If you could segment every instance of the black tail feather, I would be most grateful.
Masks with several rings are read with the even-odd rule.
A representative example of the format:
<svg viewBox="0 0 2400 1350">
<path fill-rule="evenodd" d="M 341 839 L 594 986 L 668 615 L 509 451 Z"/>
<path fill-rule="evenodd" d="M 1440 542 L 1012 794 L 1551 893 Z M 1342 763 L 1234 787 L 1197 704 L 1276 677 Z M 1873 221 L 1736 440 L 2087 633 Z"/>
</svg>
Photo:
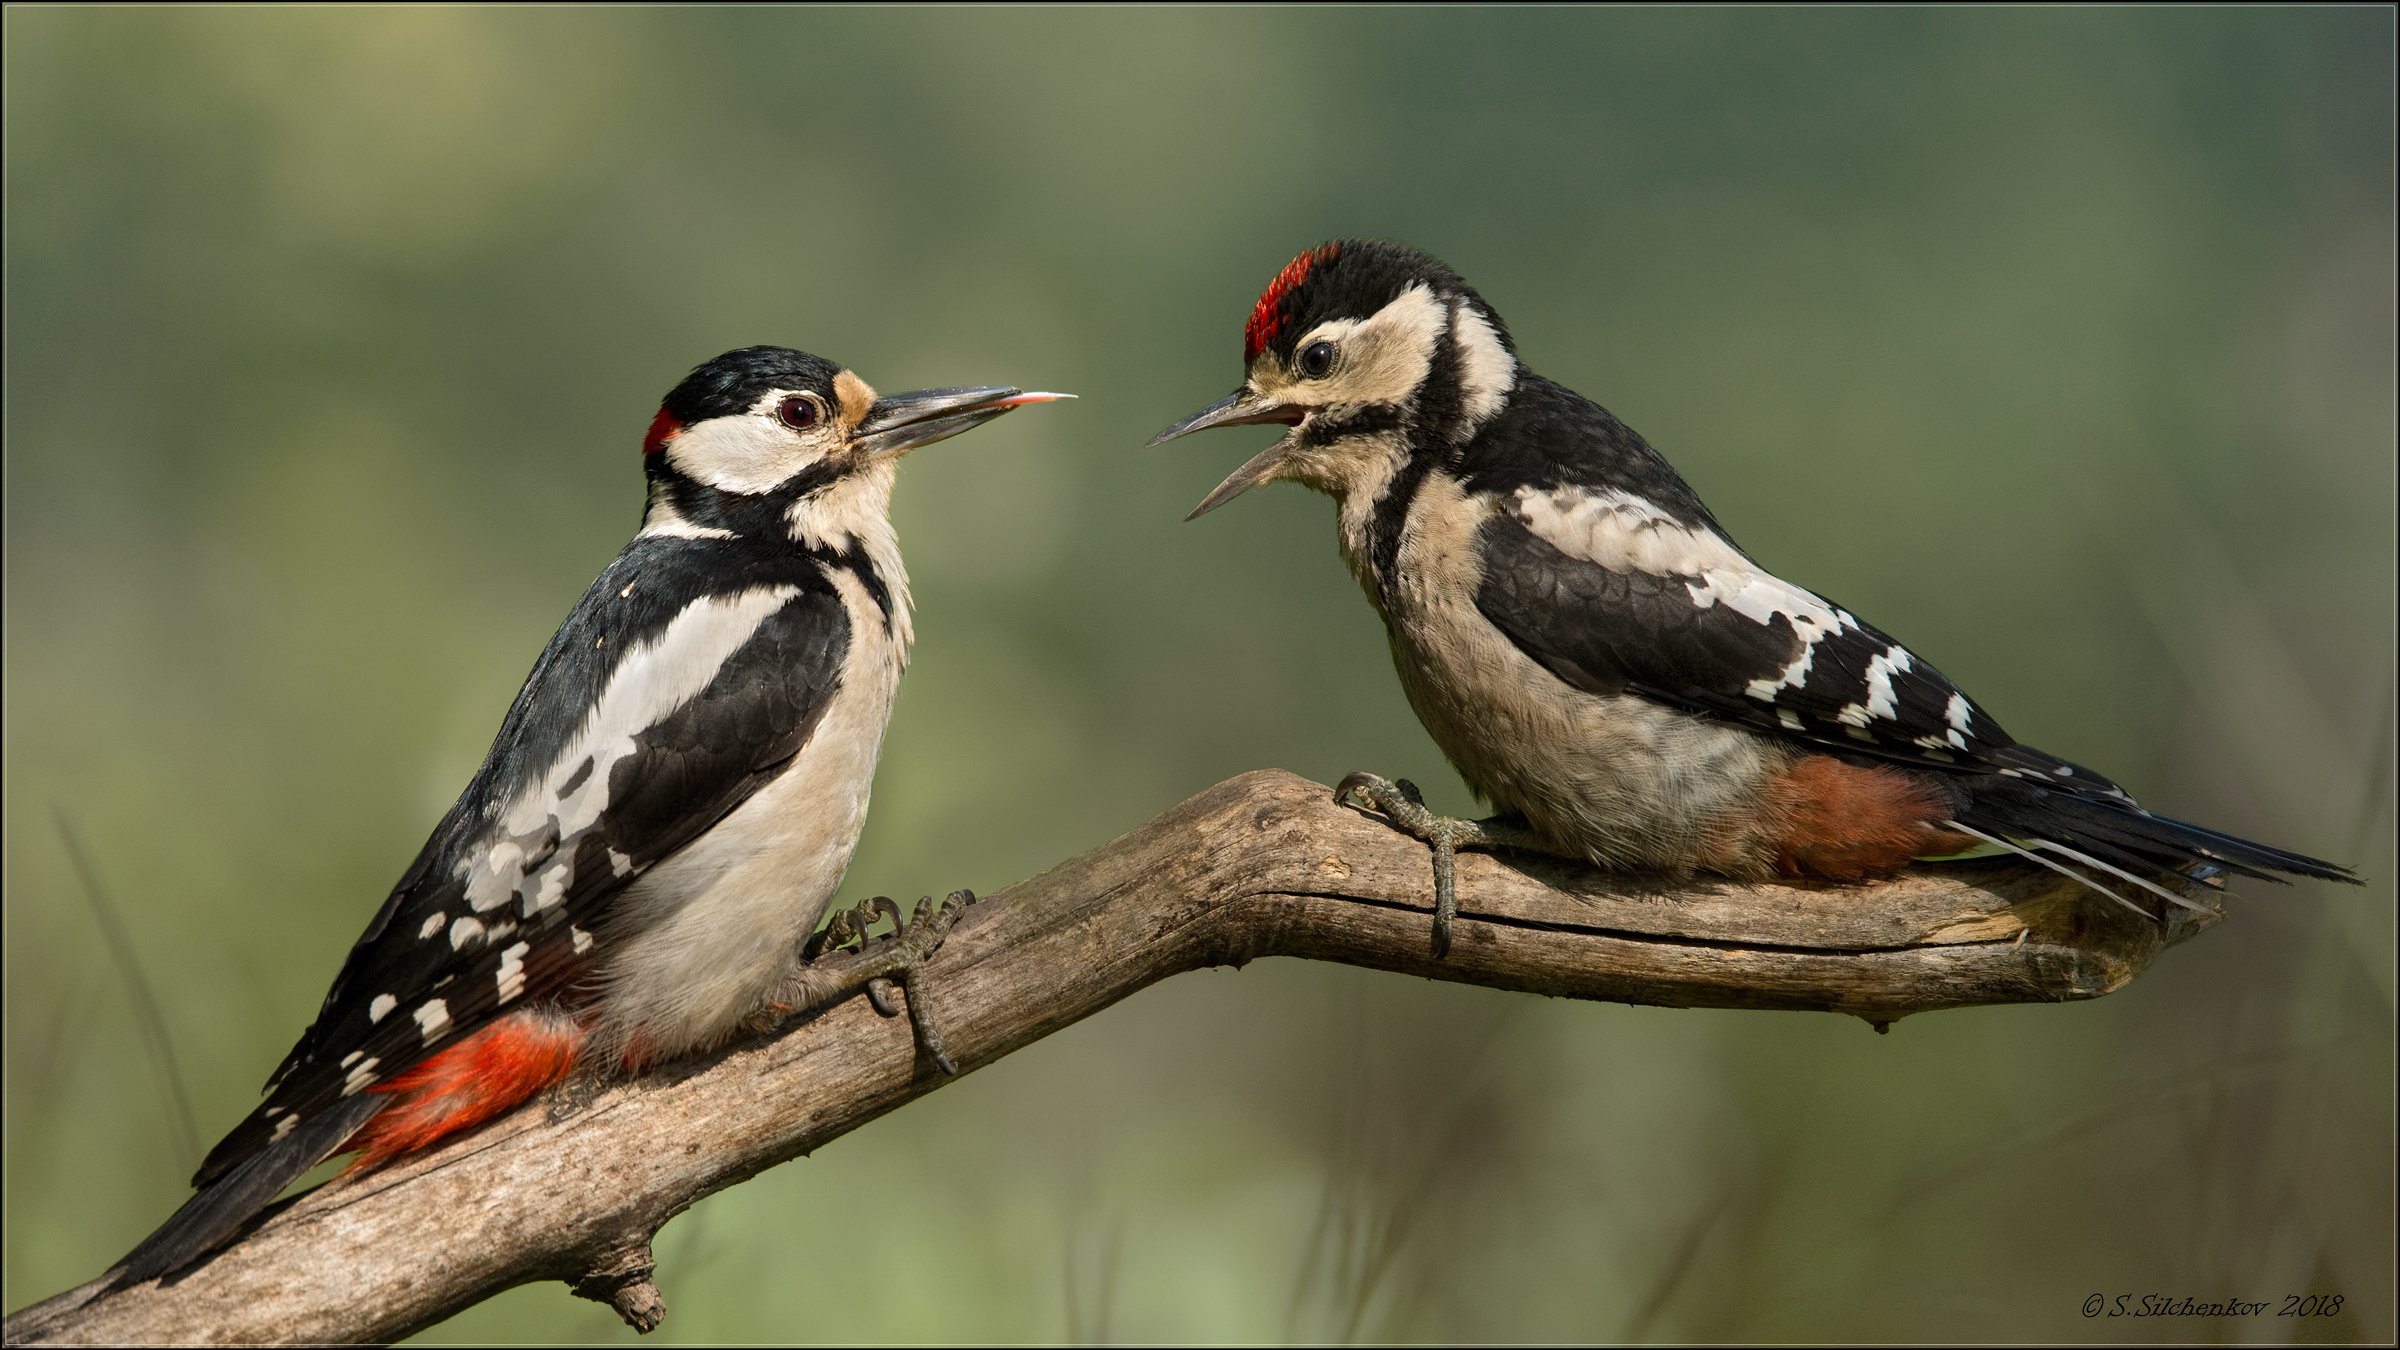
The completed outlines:
<svg viewBox="0 0 2400 1350">
<path fill-rule="evenodd" d="M 362 1094 L 341 1100 L 301 1122 L 281 1139 L 276 1139 L 199 1191 L 104 1276 L 104 1288 L 117 1288 L 176 1273 L 216 1251 L 295 1180 L 338 1150 L 361 1126 L 389 1102 L 381 1096 Z"/>
<path fill-rule="evenodd" d="M 2142 810 L 2125 798 L 2056 791 L 2021 780 L 1996 776 L 1972 782 L 1968 805 L 1956 818 L 1977 830 L 2023 842 L 2048 841 L 2087 853 L 2112 865 L 2146 875 L 2178 873 L 2207 882 L 2221 873 L 2281 883 L 2292 875 L 2359 884 L 2359 878 L 2346 867 Z"/>
</svg>

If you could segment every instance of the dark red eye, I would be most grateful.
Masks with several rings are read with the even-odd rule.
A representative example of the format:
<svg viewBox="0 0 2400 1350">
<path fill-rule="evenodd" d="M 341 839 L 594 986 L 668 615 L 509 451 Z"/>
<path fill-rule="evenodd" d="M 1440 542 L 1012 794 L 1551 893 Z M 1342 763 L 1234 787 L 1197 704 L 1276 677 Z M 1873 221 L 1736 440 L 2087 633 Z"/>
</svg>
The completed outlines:
<svg viewBox="0 0 2400 1350">
<path fill-rule="evenodd" d="M 800 395 L 785 397 L 777 404 L 776 413 L 778 420 L 793 430 L 806 430 L 816 425 L 821 415 L 821 410 L 816 400 Z"/>
</svg>

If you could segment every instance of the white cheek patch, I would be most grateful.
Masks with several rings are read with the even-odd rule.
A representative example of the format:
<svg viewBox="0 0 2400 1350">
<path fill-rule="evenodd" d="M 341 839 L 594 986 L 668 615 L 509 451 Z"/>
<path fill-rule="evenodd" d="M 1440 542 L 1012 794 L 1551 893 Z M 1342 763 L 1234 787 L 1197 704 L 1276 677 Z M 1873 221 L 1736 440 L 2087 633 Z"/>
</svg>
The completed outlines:
<svg viewBox="0 0 2400 1350">
<path fill-rule="evenodd" d="M 1362 322 L 1330 322 L 1303 338 L 1292 350 L 1303 352 L 1311 341 L 1332 340 L 1340 351 L 1340 363 L 1329 380 L 1301 383 L 1298 388 L 1319 390 L 1308 401 L 1329 404 L 1374 404 L 1403 402 L 1414 393 L 1429 371 L 1437 339 L 1450 323 L 1448 309 L 1420 284 L 1409 289 Z"/>
<path fill-rule="evenodd" d="M 727 492 L 760 493 L 786 480 L 821 457 L 829 446 L 821 436 L 795 433 L 766 413 L 754 413 L 716 418 L 691 426 L 668 442 L 664 453 L 672 466 L 687 477 Z"/>
<path fill-rule="evenodd" d="M 1563 554 L 1612 570 L 1695 577 L 1711 571 L 1741 572 L 1765 577 L 1714 531 L 1685 526 L 1642 499 L 1621 492 L 1571 487 L 1544 489 L 1522 487 L 1515 492 L 1516 513 L 1528 530 Z"/>
<path fill-rule="evenodd" d="M 1488 318 L 1462 299 L 1454 302 L 1451 330 L 1461 358 L 1460 380 L 1463 408 L 1470 424 L 1481 424 L 1500 411 L 1517 381 L 1517 365 Z"/>
</svg>

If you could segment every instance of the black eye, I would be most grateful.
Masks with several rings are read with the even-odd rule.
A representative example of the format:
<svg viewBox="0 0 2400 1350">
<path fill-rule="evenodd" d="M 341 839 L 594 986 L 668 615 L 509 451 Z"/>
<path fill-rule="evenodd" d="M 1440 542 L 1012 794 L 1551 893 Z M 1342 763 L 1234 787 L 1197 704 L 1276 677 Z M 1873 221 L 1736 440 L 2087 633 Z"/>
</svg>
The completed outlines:
<svg viewBox="0 0 2400 1350">
<path fill-rule="evenodd" d="M 1329 341 L 1318 341 L 1309 345 L 1298 354 L 1297 367 L 1303 377 L 1309 379 L 1321 379 L 1330 372 L 1334 363 L 1335 349 Z"/>
<path fill-rule="evenodd" d="M 776 417 L 786 426 L 795 430 L 807 430 L 820 420 L 821 409 L 816 400 L 802 395 L 784 397 L 776 406 Z"/>
</svg>

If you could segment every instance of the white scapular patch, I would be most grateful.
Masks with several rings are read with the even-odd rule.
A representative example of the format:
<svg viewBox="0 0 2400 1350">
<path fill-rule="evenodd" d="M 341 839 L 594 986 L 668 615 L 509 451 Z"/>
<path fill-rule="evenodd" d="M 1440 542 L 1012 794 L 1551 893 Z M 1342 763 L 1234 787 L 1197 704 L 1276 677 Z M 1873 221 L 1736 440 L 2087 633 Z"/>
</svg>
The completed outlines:
<svg viewBox="0 0 2400 1350">
<path fill-rule="evenodd" d="M 353 1095 L 375 1082 L 377 1076 L 374 1072 L 379 1063 L 379 1057 L 368 1057 L 349 1070 L 342 1091 L 343 1097 Z"/>
<path fill-rule="evenodd" d="M 442 931 L 448 922 L 446 914 L 437 910 L 428 916 L 420 929 L 419 936 L 420 940 L 429 940 Z"/>
<path fill-rule="evenodd" d="M 523 957 L 529 950 L 531 944 L 521 941 L 502 951 L 500 964 L 496 972 L 497 1002 L 504 1005 L 522 994 L 524 985 Z"/>
<path fill-rule="evenodd" d="M 452 1023 L 444 1000 L 436 998 L 428 1001 L 415 1010 L 413 1017 L 420 1027 L 422 1043 L 429 1045 L 446 1033 Z"/>
<path fill-rule="evenodd" d="M 800 590 L 794 586 L 777 586 L 697 599 L 678 613 L 652 641 L 636 644 L 625 652 L 582 726 L 541 779 L 520 793 L 500 817 L 500 840 L 482 854 L 464 860 L 459 871 L 470 906 L 480 914 L 521 898 L 528 916 L 558 901 L 566 884 L 569 865 L 564 856 L 544 872 L 541 885 L 525 894 L 524 849 L 516 840 L 545 832 L 555 820 L 556 838 L 567 839 L 593 825 L 607 808 L 613 767 L 635 751 L 636 737 L 701 694 L 729 658 Z M 568 780 L 580 778 L 571 792 L 563 790 Z"/>
<path fill-rule="evenodd" d="M 1547 489 L 1520 487 L 1514 495 L 1518 517 L 1528 530 L 1564 554 L 1608 569 L 1690 577 L 1718 571 L 1769 579 L 1720 536 L 1704 528 L 1686 527 L 1643 498 L 1618 491 L 1569 486 Z"/>
<path fill-rule="evenodd" d="M 481 941 L 485 935 L 485 925 L 477 918 L 470 916 L 462 916 L 450 925 L 449 939 L 454 951 L 463 949 L 471 943 Z"/>
<path fill-rule="evenodd" d="M 1486 315 L 1462 299 L 1453 302 L 1451 332 L 1460 352 L 1462 406 L 1470 426 L 1478 425 L 1499 413 L 1517 382 L 1517 365 Z"/>
<path fill-rule="evenodd" d="M 668 442 L 663 454 L 684 475 L 721 490 L 738 493 L 760 493 L 781 483 L 815 462 L 833 447 L 839 435 L 828 429 L 832 419 L 824 419 L 816 429 L 796 433 L 776 419 L 774 407 L 789 391 L 773 391 L 763 396 L 746 414 L 716 417 L 688 427 Z"/>
<path fill-rule="evenodd" d="M 392 994 L 378 994 L 370 1003 L 369 1014 L 371 1024 L 377 1024 L 397 1006 L 397 1000 Z"/>
</svg>

